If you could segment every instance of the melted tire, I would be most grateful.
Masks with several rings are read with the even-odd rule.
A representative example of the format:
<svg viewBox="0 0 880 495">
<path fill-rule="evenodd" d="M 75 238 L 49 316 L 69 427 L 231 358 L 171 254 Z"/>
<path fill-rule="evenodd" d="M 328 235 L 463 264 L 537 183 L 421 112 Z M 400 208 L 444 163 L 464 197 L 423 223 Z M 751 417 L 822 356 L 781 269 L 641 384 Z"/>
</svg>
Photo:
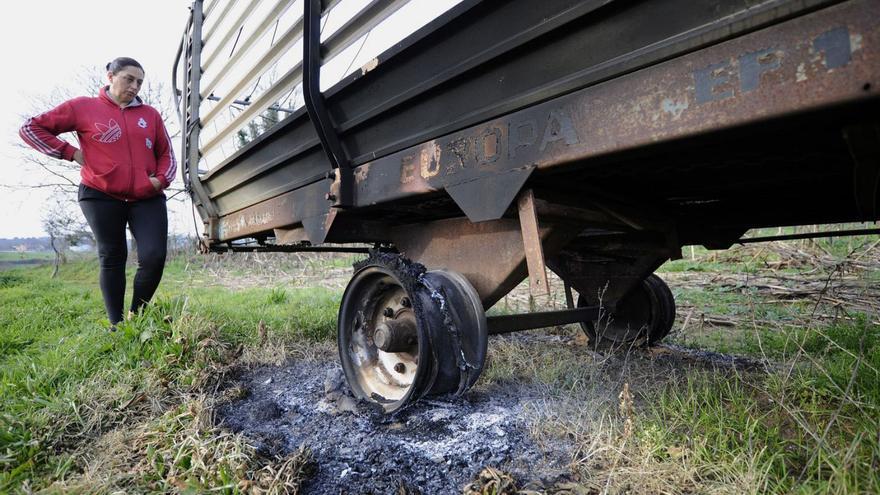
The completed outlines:
<svg viewBox="0 0 880 495">
<path fill-rule="evenodd" d="M 377 253 L 355 266 L 355 272 L 343 295 L 338 318 L 338 346 L 340 361 L 348 383 L 356 397 L 379 405 L 388 413 L 395 412 L 426 396 L 450 393 L 461 394 L 474 384 L 481 371 L 485 360 L 488 335 L 484 312 L 476 292 L 463 276 L 453 272 L 439 271 L 427 272 L 422 265 L 408 261 L 400 256 L 386 253 Z M 402 326 L 416 331 L 407 341 L 410 346 L 386 351 L 379 348 L 374 339 L 378 326 L 400 328 Z"/>
<path fill-rule="evenodd" d="M 443 321 L 444 332 L 437 332 L 445 338 L 444 348 L 454 353 L 456 370 L 452 379 L 458 379 L 458 386 L 454 393 L 461 394 L 475 383 L 482 371 L 486 358 L 488 346 L 488 324 L 478 293 L 464 276 L 455 272 L 444 270 L 428 271 L 423 279 L 439 300 L 446 301 L 439 307 Z"/>
</svg>

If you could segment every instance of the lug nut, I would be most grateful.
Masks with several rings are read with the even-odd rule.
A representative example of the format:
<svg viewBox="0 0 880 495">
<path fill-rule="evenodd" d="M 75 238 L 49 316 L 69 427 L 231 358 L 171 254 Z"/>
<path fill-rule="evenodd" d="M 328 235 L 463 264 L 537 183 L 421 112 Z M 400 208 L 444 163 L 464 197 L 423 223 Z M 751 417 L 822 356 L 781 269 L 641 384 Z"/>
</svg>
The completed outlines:
<svg viewBox="0 0 880 495">
<path fill-rule="evenodd" d="M 394 313 L 393 309 L 389 307 L 386 307 L 383 312 L 383 316 L 389 318 L 393 317 Z"/>
<path fill-rule="evenodd" d="M 394 367 L 394 369 L 397 373 L 402 374 L 406 371 L 406 368 L 404 364 L 399 362 Z"/>
<path fill-rule="evenodd" d="M 407 297 L 405 297 L 400 300 L 401 307 L 402 306 L 407 308 L 411 307 L 411 302 L 409 298 Z"/>
</svg>

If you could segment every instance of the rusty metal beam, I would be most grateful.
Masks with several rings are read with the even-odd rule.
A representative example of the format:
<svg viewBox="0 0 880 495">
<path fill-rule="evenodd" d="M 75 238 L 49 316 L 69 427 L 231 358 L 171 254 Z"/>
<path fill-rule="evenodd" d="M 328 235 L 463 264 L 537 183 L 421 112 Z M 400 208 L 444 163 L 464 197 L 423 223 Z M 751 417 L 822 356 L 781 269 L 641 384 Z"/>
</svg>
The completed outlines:
<svg viewBox="0 0 880 495">
<path fill-rule="evenodd" d="M 529 276 L 529 288 L 532 293 L 542 292 L 546 294 L 550 294 L 550 289 L 540 235 L 534 193 L 530 188 L 519 193 L 518 208 L 520 226 Z"/>
<path fill-rule="evenodd" d="M 598 319 L 601 308 L 596 306 L 573 309 L 512 315 L 487 316 L 488 334 L 494 335 L 532 329 L 583 322 Z"/>
</svg>

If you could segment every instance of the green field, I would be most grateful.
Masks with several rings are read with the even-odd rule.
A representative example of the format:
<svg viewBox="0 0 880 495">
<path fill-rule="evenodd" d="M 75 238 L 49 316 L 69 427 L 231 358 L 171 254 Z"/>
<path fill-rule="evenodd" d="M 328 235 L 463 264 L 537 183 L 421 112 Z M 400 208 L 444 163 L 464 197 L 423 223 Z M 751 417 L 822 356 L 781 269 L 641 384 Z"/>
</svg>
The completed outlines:
<svg viewBox="0 0 880 495">
<path fill-rule="evenodd" d="M 0 262 L 27 261 L 39 261 L 41 262 L 53 260 L 55 256 L 54 252 L 46 251 L 18 252 L 6 251 L 0 251 Z"/>
<path fill-rule="evenodd" d="M 635 352 L 631 360 L 597 354 L 578 344 L 578 328 L 571 326 L 548 331 L 560 337 L 547 343 L 501 338 L 490 343 L 490 362 L 477 388 L 517 381 L 543 384 L 547 397 L 535 405 L 531 435 L 540 443 L 563 438 L 578 445 L 569 467 L 579 481 L 568 493 L 880 493 L 880 316 L 868 306 L 859 306 L 861 289 L 870 296 L 880 280 L 875 236 L 852 245 L 846 239 L 822 244 L 793 243 L 777 249 L 744 248 L 718 253 L 685 249 L 685 259 L 667 264 L 660 273 L 669 280 L 680 308 L 670 342 L 683 347 L 732 353 L 761 364 L 741 369 L 692 365 L 673 348 Z M 97 261 L 90 259 L 65 264 L 53 280 L 51 265 L 0 271 L 0 493 L 45 491 L 49 493 L 201 493 L 211 490 L 223 493 L 286 492 L 301 478 L 301 463 L 260 457 L 245 439 L 211 425 L 218 376 L 241 363 L 281 362 L 287 354 L 333 360 L 336 310 L 351 257 L 227 258 L 192 256 L 171 260 L 154 305 L 116 332 L 109 334 L 96 281 Z M 656 377 L 657 355 L 672 355 L 682 365 Z M 826 283 L 819 303 L 811 281 Z"/>
</svg>

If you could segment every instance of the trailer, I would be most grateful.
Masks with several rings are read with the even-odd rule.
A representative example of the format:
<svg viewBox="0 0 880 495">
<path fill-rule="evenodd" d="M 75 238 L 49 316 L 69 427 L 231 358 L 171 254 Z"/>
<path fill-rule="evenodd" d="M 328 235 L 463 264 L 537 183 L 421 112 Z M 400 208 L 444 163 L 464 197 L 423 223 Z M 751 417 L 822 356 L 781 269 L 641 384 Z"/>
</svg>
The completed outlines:
<svg viewBox="0 0 880 495">
<path fill-rule="evenodd" d="M 338 347 L 342 367 L 353 394 L 393 412 L 425 396 L 464 392 L 476 382 L 485 362 L 489 335 L 579 322 L 595 348 L 612 349 L 658 343 L 673 326 L 676 305 L 666 283 L 652 272 L 691 244 L 722 250 L 742 241 L 746 230 L 763 227 L 880 220 L 880 0 L 463 0 L 326 89 L 321 77 L 382 23 L 418 1 L 370 0 L 332 32 L 320 29 L 345 3 L 338 0 L 194 1 L 175 63 L 174 83 L 183 131 L 182 179 L 204 224 L 204 248 L 215 251 L 327 251 L 364 252 L 342 297 L 338 318 Z M 567 310 L 486 317 L 486 311 L 527 278 L 532 292 L 548 292 L 548 268 L 565 282 Z M 303 100 L 290 105 L 290 94 Z"/>
</svg>

